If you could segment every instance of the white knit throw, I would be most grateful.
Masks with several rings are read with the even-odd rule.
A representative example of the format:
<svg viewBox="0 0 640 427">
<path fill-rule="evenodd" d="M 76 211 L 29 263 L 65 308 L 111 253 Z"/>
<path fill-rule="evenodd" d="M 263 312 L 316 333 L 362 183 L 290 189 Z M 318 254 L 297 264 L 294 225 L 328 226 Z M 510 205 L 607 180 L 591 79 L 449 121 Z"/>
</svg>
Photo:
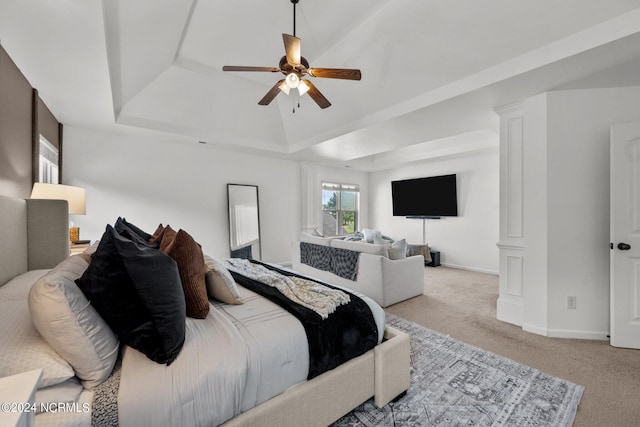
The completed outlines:
<svg viewBox="0 0 640 427">
<path fill-rule="evenodd" d="M 226 268 L 240 274 L 275 288 L 292 301 L 312 310 L 325 319 L 340 306 L 350 302 L 350 295 L 340 290 L 327 287 L 313 281 L 292 276 L 286 276 L 274 271 L 268 269 L 261 265 L 251 263 L 249 260 L 232 258 L 224 261 Z"/>
</svg>

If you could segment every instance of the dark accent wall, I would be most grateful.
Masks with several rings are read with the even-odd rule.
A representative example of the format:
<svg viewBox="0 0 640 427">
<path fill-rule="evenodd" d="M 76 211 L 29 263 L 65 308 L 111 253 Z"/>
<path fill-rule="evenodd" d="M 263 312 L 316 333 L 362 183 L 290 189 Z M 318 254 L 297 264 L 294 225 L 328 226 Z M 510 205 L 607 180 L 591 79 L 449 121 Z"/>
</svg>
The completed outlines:
<svg viewBox="0 0 640 427">
<path fill-rule="evenodd" d="M 3 48 L 0 45 L 0 195 L 26 198 L 30 195 L 32 184 L 32 111 L 33 106 L 32 97 L 32 87 Z"/>
<path fill-rule="evenodd" d="M 37 90 L 33 88 L 2 46 L 0 46 L 0 195 L 28 198 L 30 194 L 33 183 L 37 181 L 39 168 L 38 161 L 39 139 L 40 133 L 50 142 L 59 149 L 59 182 L 62 182 L 62 126 L 40 98 Z"/>
</svg>

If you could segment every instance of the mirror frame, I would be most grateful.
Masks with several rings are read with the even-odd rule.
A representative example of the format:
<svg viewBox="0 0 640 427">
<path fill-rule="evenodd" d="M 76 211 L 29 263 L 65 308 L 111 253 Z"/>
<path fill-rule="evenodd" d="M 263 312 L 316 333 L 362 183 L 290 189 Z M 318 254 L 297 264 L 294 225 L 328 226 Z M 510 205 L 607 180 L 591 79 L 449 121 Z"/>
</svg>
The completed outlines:
<svg viewBox="0 0 640 427">
<path fill-rule="evenodd" d="M 263 258 L 262 249 L 261 229 L 260 224 L 259 190 L 257 185 L 227 183 L 227 195 L 229 234 L 229 247 L 232 254 L 234 250 L 238 250 L 242 248 L 234 249 L 232 224 L 236 221 L 232 220 L 232 206 L 231 194 L 233 188 L 246 187 L 255 189 L 255 199 L 257 218 L 257 230 L 258 236 L 257 241 L 250 245 L 253 249 L 257 244 L 257 254 L 252 250 L 252 259 L 260 260 Z"/>
</svg>

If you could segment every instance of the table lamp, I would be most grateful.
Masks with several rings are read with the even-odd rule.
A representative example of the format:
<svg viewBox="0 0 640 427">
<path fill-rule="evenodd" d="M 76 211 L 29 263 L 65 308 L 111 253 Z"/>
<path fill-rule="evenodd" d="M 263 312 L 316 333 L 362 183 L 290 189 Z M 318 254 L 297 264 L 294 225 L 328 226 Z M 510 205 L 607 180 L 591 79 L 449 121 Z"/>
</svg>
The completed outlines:
<svg viewBox="0 0 640 427">
<path fill-rule="evenodd" d="M 59 184 L 39 183 L 35 183 L 32 190 L 31 199 L 43 199 L 66 200 L 68 203 L 70 215 L 86 215 L 86 203 L 85 196 L 86 192 L 83 188 Z M 79 227 L 73 227 L 73 223 L 70 221 L 70 243 L 76 243 L 79 239 Z"/>
</svg>

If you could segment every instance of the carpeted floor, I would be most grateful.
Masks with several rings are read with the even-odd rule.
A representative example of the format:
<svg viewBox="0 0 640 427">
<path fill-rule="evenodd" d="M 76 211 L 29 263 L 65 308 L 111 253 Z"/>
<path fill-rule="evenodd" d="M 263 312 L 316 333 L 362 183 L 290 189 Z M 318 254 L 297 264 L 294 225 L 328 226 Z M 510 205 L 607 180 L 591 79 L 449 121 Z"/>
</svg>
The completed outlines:
<svg viewBox="0 0 640 427">
<path fill-rule="evenodd" d="M 495 312 L 498 293 L 498 276 L 466 271 L 439 266 L 435 268 L 425 267 L 425 294 L 386 308 L 387 312 L 406 319 L 459 340 L 586 387 L 573 424 L 577 427 L 603 426 L 628 427 L 640 426 L 640 350 L 619 349 L 609 346 L 608 342 L 549 338 L 525 332 L 520 327 L 497 321 Z"/>
</svg>

